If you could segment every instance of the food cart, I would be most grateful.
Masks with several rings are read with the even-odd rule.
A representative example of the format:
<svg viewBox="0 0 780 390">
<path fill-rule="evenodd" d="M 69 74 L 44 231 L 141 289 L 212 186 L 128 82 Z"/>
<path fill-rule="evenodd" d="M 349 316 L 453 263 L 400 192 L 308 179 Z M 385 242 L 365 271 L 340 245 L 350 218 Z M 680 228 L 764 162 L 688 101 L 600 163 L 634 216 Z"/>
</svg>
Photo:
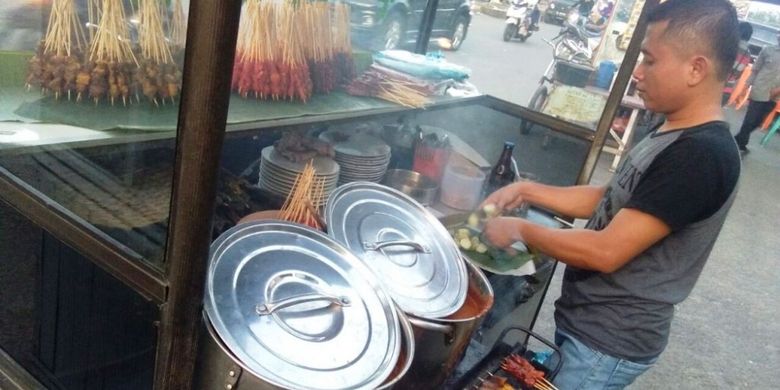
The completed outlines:
<svg viewBox="0 0 780 390">
<path fill-rule="evenodd" d="M 252 212 L 278 209 L 284 201 L 279 188 L 290 190 L 289 180 L 267 175 L 284 173 L 284 161 L 269 173 L 265 150 L 289 133 L 302 132 L 319 136 L 328 131 L 357 132 L 369 127 L 386 143 L 397 167 L 414 166 L 414 155 L 405 155 L 404 143 L 385 136 L 406 124 L 444 133 L 470 162 L 495 161 L 503 141 L 514 141 L 518 168 L 549 184 L 568 185 L 588 182 L 623 93 L 610 93 L 596 131 L 489 96 L 435 98 L 420 108 L 334 91 L 307 96 L 306 102 L 244 97 L 232 80 L 242 2 L 192 2 L 184 22 L 175 0 L 169 13 L 187 25 L 186 45 L 171 51 L 170 58 L 181 63 L 181 89 L 168 89 L 179 77 L 164 59 L 158 61 L 166 88 L 148 89 L 140 97 L 122 94 L 121 67 L 106 66 L 109 76 L 102 92 L 97 84 L 89 95 L 99 99 L 78 99 L 78 85 L 45 88 L 46 97 L 24 87 L 32 52 L 1 53 L 4 73 L 0 93 L 0 195 L 2 199 L 0 283 L 6 287 L 0 297 L 0 388 L 180 389 L 193 387 L 196 365 L 203 363 L 209 347 L 203 314 L 210 246 L 215 238 Z M 532 327 L 555 267 L 554 260 L 540 256 L 534 272 L 521 276 L 490 271 L 481 285 L 479 267 L 464 259 L 463 271 L 496 297 L 489 310 L 471 323 L 442 368 L 416 368 L 437 386 L 453 383 L 471 367 L 460 362 L 464 354 L 476 362 L 509 326 Z M 453 209 L 435 198 L 415 215 L 428 217 L 429 226 L 444 226 L 469 211 Z M 415 370 L 415 356 L 397 340 L 408 339 L 409 329 L 402 326 L 394 338 L 394 357 L 407 356 L 408 369 Z M 237 369 L 228 367 L 218 382 L 229 390 L 238 384 Z M 613 90 L 623 91 L 630 77 L 629 61 L 624 61 Z M 121 28 L 122 24 L 100 20 L 97 30 L 84 33 L 85 42 L 104 29 Z M 100 2 L 103 16 L 110 5 L 123 7 L 121 0 L 85 1 L 87 9 Z M 540 150 L 547 133 L 558 135 L 555 152 Z M 519 133 L 522 121 L 534 122 L 538 131 L 528 135 Z M 421 31 L 431 31 L 434 12 L 426 12 Z M 531 210 L 529 215 L 554 222 L 544 210 Z M 637 59 L 639 42 L 632 42 L 627 59 Z M 99 60 L 89 68 L 93 80 L 101 74 Z M 160 48 L 152 45 L 143 57 L 149 61 Z M 380 172 L 368 170 L 372 180 L 381 181 Z M 332 239 L 317 236 L 311 240 L 325 242 Z M 125 4 L 128 12 L 142 12 Z M 427 42 L 417 42 L 424 53 Z M 380 292 L 376 302 L 387 302 Z M 82 4 L 79 0 L 56 3 Z"/>
</svg>

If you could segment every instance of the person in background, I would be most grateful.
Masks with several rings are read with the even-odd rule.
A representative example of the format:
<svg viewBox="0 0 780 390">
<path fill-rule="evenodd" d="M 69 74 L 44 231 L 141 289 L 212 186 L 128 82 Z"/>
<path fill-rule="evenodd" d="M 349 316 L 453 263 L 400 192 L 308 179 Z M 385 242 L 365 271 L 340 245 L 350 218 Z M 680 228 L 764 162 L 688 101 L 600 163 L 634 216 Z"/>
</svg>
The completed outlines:
<svg viewBox="0 0 780 390">
<path fill-rule="evenodd" d="M 539 7 L 539 0 L 525 0 L 526 3 L 531 13 L 531 23 L 530 30 L 535 31 L 539 31 L 538 25 L 540 20 L 541 14 Z"/>
<path fill-rule="evenodd" d="M 780 96 L 780 46 L 765 46 L 762 50 L 753 67 L 752 72 L 746 84 L 751 86 L 748 107 L 739 132 L 735 137 L 739 150 L 743 155 L 749 152 L 747 145 L 752 131 L 761 124 L 766 116 L 772 111 L 776 104 L 775 100 Z M 776 38 L 780 44 L 780 32 Z"/>
<path fill-rule="evenodd" d="M 579 13 L 581 17 L 580 20 L 586 20 L 590 15 L 593 9 L 595 4 L 595 0 L 580 0 L 571 7 L 577 7 Z"/>
<path fill-rule="evenodd" d="M 607 186 L 586 185 L 570 187 L 558 187 L 529 182 L 515 182 L 489 195 L 484 204 L 494 204 L 499 210 L 513 209 L 525 202 L 574 218 L 589 218 L 584 229 L 553 229 L 532 223 L 522 218 L 498 217 L 487 220 L 483 232 L 485 239 L 497 247 L 506 248 L 519 241 L 566 264 L 560 297 L 555 303 L 556 341 L 562 353 L 562 366 L 553 383 L 562 390 L 589 389 L 623 389 L 654 364 L 667 345 L 675 307 L 690 294 L 709 256 L 735 197 L 741 167 L 739 153 L 724 118 L 720 102 L 725 81 L 736 57 L 739 42 L 737 13 L 729 0 L 667 0 L 654 8 L 648 16 L 648 28 L 642 45 L 643 59 L 634 72 L 638 92 L 648 110 L 664 114 L 665 121 L 633 148 Z"/>
<path fill-rule="evenodd" d="M 725 106 L 734 91 L 737 82 L 746 68 L 752 61 L 748 43 L 752 36 L 753 32 L 753 26 L 748 22 L 744 21 L 739 24 L 738 30 L 739 29 L 740 38 L 739 49 L 736 60 L 727 79 L 723 94 L 722 105 Z"/>
</svg>

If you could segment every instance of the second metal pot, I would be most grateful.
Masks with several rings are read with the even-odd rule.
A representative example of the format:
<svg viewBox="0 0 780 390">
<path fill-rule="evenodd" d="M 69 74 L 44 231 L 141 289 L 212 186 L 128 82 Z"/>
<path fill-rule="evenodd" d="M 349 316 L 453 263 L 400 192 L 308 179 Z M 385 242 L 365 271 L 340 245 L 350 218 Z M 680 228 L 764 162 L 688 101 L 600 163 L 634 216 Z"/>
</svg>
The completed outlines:
<svg viewBox="0 0 780 390">
<path fill-rule="evenodd" d="M 409 318 L 414 330 L 416 353 L 410 370 L 398 383 L 398 388 L 409 389 L 438 389 L 453 372 L 460 361 L 471 339 L 487 313 L 492 307 L 494 300 L 494 294 L 491 286 L 485 275 L 480 269 L 464 259 L 467 266 L 469 281 L 467 300 L 461 309 L 446 318 L 434 319 Z"/>
</svg>

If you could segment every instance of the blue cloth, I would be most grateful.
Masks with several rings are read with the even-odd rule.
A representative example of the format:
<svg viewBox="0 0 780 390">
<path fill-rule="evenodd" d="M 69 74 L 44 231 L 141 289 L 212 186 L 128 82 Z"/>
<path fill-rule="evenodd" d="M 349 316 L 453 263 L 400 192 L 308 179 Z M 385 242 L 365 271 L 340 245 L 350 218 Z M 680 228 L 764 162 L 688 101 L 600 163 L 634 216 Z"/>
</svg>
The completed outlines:
<svg viewBox="0 0 780 390">
<path fill-rule="evenodd" d="M 392 69 L 425 79 L 449 79 L 462 80 L 468 78 L 470 74 L 470 69 L 447 61 L 443 57 L 442 53 L 433 53 L 429 55 L 422 55 L 402 50 L 386 50 L 374 54 L 373 58 L 375 62 Z"/>
<path fill-rule="evenodd" d="M 602 389 L 615 390 L 622 389 L 629 385 L 640 375 L 653 366 L 657 358 L 642 362 L 634 362 L 610 356 L 590 348 L 572 336 L 560 330 L 556 330 L 555 342 L 560 348 L 563 361 L 563 365 L 553 381 L 556 387 L 562 390 L 583 390 Z M 553 363 L 547 367 L 554 367 Z"/>
</svg>

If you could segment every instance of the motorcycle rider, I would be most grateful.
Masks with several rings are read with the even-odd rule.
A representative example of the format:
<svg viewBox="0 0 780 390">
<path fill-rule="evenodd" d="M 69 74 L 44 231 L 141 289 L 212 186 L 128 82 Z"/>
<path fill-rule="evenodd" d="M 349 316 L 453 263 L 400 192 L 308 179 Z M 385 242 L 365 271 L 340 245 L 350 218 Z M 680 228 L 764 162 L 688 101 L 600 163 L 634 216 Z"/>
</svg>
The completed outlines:
<svg viewBox="0 0 780 390">
<path fill-rule="evenodd" d="M 529 30 L 534 31 L 539 31 L 539 26 L 538 28 L 539 21 L 541 17 L 541 12 L 539 8 L 539 0 L 524 0 L 529 10 L 531 10 L 531 26 L 529 26 Z"/>
</svg>

